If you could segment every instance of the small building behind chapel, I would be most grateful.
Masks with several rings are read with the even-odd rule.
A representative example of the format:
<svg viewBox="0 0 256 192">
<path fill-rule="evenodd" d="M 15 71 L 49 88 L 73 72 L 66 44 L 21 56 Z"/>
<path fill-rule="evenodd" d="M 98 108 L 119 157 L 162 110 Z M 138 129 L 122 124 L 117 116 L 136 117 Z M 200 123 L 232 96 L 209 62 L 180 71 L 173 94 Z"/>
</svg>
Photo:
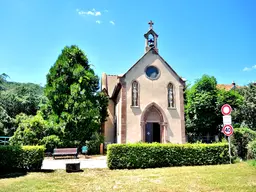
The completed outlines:
<svg viewBox="0 0 256 192">
<path fill-rule="evenodd" d="M 134 143 L 134 142 L 185 143 L 184 99 L 184 94 L 185 82 L 164 59 L 160 56 L 158 48 L 158 35 L 153 29 L 153 22 L 150 20 L 148 33 L 144 34 L 145 42 L 145 54 L 122 75 L 109 75 L 105 73 L 102 74 L 101 90 L 109 97 L 108 110 L 108 117 L 103 126 L 103 132 L 106 143 Z"/>
</svg>

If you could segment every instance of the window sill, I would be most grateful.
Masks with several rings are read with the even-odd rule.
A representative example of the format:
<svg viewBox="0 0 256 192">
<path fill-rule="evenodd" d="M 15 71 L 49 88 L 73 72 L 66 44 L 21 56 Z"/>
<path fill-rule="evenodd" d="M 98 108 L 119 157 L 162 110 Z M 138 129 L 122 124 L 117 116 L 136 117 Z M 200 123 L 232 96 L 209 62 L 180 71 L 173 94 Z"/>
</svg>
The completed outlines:
<svg viewBox="0 0 256 192">
<path fill-rule="evenodd" d="M 171 110 L 176 110 L 176 107 L 169 107 L 166 109 Z"/>
<path fill-rule="evenodd" d="M 139 108 L 139 106 L 131 106 L 133 105 L 129 106 L 132 108 Z"/>
</svg>

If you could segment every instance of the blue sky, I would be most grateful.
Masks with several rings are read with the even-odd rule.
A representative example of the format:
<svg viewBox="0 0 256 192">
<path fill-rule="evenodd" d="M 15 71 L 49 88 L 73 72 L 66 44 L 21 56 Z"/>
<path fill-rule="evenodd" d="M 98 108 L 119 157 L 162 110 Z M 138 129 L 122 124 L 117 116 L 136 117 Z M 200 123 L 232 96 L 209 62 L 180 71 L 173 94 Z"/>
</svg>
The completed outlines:
<svg viewBox="0 0 256 192">
<path fill-rule="evenodd" d="M 143 35 L 148 29 L 148 21 L 152 19 L 155 24 L 153 29 L 159 34 L 158 43 L 159 53 L 179 75 L 187 79 L 189 83 L 193 83 L 195 79 L 200 78 L 203 74 L 214 75 L 219 83 L 230 84 L 233 80 L 238 84 L 243 85 L 256 80 L 256 14 L 255 10 L 256 1 L 250 0 L 147 0 L 68 0 L 0 0 L 0 73 L 7 73 L 10 77 L 10 81 L 38 83 L 44 85 L 46 81 L 46 75 L 56 60 L 64 46 L 74 44 L 79 46 L 87 55 L 96 73 L 100 76 L 103 71 L 109 74 L 124 74 L 144 53 L 144 39 Z"/>
</svg>

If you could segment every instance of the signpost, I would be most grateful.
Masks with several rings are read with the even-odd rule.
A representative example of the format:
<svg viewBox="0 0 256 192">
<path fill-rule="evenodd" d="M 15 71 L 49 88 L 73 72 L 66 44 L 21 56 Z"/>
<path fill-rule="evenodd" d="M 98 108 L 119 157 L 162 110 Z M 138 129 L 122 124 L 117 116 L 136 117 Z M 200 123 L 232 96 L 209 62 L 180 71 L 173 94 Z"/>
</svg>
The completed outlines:
<svg viewBox="0 0 256 192">
<path fill-rule="evenodd" d="M 232 110 L 231 106 L 228 104 L 224 104 L 221 109 L 222 114 L 225 116 L 226 115 L 230 115 Z"/>
<path fill-rule="evenodd" d="M 223 115 L 223 126 L 222 130 L 223 134 L 224 134 L 228 137 L 229 147 L 230 165 L 231 163 L 231 150 L 230 137 L 233 133 L 233 128 L 231 124 L 232 124 L 231 115 L 230 115 L 232 110 L 231 106 L 228 104 L 224 104 L 221 109 L 221 111 Z"/>
</svg>

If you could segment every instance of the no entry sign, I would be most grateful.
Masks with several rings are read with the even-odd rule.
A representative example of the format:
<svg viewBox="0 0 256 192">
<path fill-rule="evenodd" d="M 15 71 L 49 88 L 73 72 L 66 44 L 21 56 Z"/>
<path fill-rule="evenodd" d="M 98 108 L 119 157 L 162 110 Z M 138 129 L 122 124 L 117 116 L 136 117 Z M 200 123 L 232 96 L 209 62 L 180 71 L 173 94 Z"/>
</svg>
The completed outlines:
<svg viewBox="0 0 256 192">
<path fill-rule="evenodd" d="M 222 129 L 222 131 L 225 135 L 229 137 L 230 136 L 233 134 L 233 127 L 230 125 L 225 125 Z"/>
<path fill-rule="evenodd" d="M 222 114 L 225 116 L 226 115 L 230 115 L 232 110 L 231 106 L 228 104 L 224 104 L 221 109 Z"/>
</svg>

